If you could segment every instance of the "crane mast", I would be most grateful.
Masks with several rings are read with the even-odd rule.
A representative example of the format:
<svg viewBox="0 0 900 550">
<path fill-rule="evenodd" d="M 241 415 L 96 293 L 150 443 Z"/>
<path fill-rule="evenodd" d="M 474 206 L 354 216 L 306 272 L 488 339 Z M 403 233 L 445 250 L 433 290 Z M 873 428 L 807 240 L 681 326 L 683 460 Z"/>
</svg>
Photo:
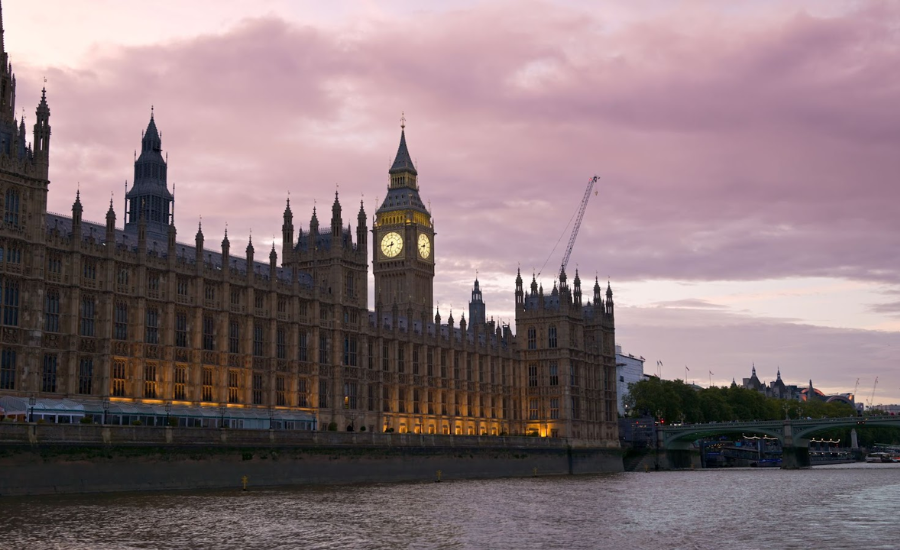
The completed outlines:
<svg viewBox="0 0 900 550">
<path fill-rule="evenodd" d="M 870 409 L 873 407 L 874 397 L 878 382 L 878 377 L 876 376 L 871 396 L 868 405 Z"/>
<path fill-rule="evenodd" d="M 571 255 L 583 218 L 594 185 L 598 180 L 600 176 L 594 175 L 589 181 L 584 193 L 567 247 L 561 263 L 560 274 L 565 270 Z"/>
</svg>

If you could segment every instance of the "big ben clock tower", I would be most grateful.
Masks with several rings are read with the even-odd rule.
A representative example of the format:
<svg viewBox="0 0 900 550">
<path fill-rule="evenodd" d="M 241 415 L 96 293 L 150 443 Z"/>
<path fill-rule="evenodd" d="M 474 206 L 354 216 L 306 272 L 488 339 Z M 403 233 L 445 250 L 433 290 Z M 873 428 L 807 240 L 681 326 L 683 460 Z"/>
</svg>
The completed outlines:
<svg viewBox="0 0 900 550">
<path fill-rule="evenodd" d="M 402 120 L 400 142 L 397 154 L 389 173 L 390 179 L 387 195 L 377 212 L 373 230 L 373 273 L 375 281 L 375 300 L 389 308 L 396 302 L 401 312 L 409 308 L 417 312 L 433 310 L 434 252 L 434 228 L 430 214 L 420 198 L 416 171 L 408 151 L 405 138 L 405 120 Z"/>
</svg>

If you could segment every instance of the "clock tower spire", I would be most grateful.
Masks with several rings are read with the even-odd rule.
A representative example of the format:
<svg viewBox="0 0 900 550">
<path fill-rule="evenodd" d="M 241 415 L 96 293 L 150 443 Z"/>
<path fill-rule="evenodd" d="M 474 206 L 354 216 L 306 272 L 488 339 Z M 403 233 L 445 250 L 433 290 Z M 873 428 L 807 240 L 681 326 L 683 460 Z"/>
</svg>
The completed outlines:
<svg viewBox="0 0 900 550">
<path fill-rule="evenodd" d="M 386 303 L 396 303 L 401 311 L 411 308 L 416 311 L 421 311 L 423 307 L 431 310 L 433 306 L 434 254 L 434 227 L 431 215 L 419 195 L 418 174 L 408 151 L 405 134 L 405 117 L 401 117 L 401 135 L 398 150 L 389 172 L 389 183 L 386 197 L 376 212 L 373 230 L 373 273 L 375 280 L 375 296 L 381 296 Z"/>
</svg>

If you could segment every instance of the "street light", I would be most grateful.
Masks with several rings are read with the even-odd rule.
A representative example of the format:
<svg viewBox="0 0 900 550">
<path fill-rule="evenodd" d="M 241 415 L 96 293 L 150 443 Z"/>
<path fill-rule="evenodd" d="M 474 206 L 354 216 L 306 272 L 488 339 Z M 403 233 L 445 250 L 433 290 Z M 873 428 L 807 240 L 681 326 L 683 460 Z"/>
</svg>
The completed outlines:
<svg viewBox="0 0 900 550">
<path fill-rule="evenodd" d="M 33 416 L 33 410 L 36 403 L 36 398 L 34 394 L 29 395 L 29 422 L 33 422 L 34 421 Z"/>
<path fill-rule="evenodd" d="M 270 422 L 269 429 L 272 430 L 274 429 L 274 409 L 270 406 L 268 411 L 269 413 L 269 418 Z"/>
<path fill-rule="evenodd" d="M 105 425 L 107 422 L 107 417 L 110 406 L 110 401 L 107 397 L 106 399 L 104 399 L 102 404 L 103 412 L 103 419 L 102 423 Z"/>
<path fill-rule="evenodd" d="M 220 409 L 220 428 L 224 428 L 226 409 L 227 411 L 227 405 L 223 404 L 220 404 L 219 411 Z"/>
<path fill-rule="evenodd" d="M 165 403 L 166 421 L 166 426 L 169 426 L 170 422 L 170 417 L 171 403 L 172 402 L 168 401 Z"/>
</svg>

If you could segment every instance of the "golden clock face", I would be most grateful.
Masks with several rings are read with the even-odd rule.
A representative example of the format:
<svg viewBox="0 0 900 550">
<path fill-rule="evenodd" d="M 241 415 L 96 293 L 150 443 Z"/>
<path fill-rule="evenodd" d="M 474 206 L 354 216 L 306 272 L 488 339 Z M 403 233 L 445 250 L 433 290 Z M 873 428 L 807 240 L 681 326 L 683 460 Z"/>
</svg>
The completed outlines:
<svg viewBox="0 0 900 550">
<path fill-rule="evenodd" d="M 429 238 L 426 234 L 420 234 L 418 238 L 418 251 L 419 255 L 422 259 L 426 259 L 430 257 L 431 251 L 431 244 Z"/>
<path fill-rule="evenodd" d="M 390 232 L 383 236 L 381 243 L 381 248 L 382 252 L 386 257 L 391 258 L 396 257 L 402 251 L 403 245 L 403 240 L 400 234 L 396 232 Z"/>
</svg>

